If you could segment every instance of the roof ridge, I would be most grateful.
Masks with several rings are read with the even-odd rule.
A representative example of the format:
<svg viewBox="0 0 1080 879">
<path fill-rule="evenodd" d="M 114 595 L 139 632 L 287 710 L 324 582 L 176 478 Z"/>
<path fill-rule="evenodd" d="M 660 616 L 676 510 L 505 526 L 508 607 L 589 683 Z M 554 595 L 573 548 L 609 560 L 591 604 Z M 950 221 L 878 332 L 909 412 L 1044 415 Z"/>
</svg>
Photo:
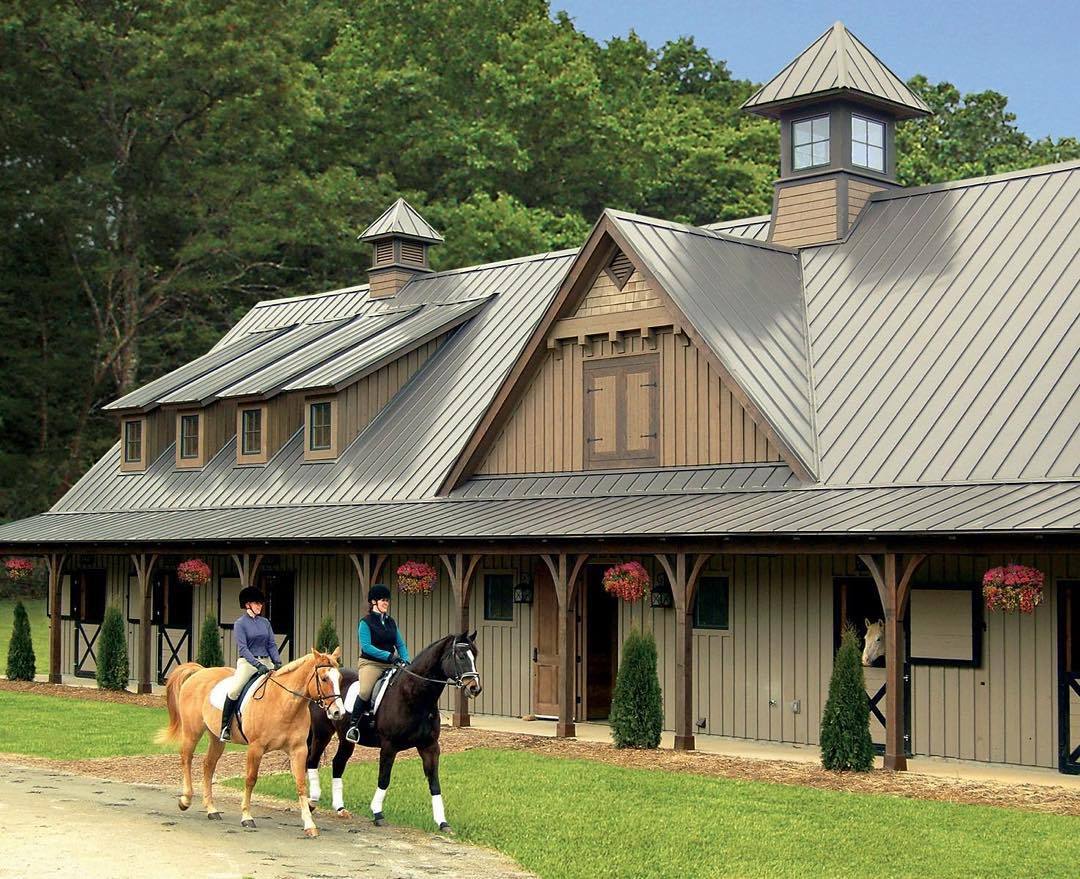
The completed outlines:
<svg viewBox="0 0 1080 879">
<path fill-rule="evenodd" d="M 604 211 L 616 219 L 682 232 L 717 241 L 760 248 L 775 252 L 796 256 L 797 250 L 789 247 L 728 234 L 715 229 L 651 217 L 630 212 L 608 208 Z"/>
<path fill-rule="evenodd" d="M 870 200 L 876 202 L 982 185 L 1014 179 L 1046 175 L 1080 169 L 1080 158 L 1061 162 L 987 175 L 908 188 L 881 190 L 872 194 Z"/>
</svg>

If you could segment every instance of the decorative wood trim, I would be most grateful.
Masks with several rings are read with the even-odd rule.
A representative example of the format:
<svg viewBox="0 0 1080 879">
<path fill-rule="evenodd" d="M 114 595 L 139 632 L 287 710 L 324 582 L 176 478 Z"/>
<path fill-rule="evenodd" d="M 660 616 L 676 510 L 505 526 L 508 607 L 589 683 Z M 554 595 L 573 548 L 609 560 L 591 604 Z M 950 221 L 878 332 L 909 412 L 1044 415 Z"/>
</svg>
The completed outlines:
<svg viewBox="0 0 1080 879">
<path fill-rule="evenodd" d="M 267 463 L 269 455 L 269 407 L 267 403 L 242 403 L 237 405 L 236 416 L 236 463 L 242 465 Z M 257 410 L 261 413 L 260 418 L 260 436 L 261 448 L 257 453 L 245 454 L 243 448 L 244 439 L 243 420 L 244 412 Z"/>
<path fill-rule="evenodd" d="M 611 333 L 638 332 L 643 336 L 650 335 L 657 329 L 673 326 L 674 322 L 668 310 L 662 306 L 643 309 L 615 312 L 577 317 L 564 318 L 555 323 L 547 335 L 547 348 L 556 348 L 561 340 L 570 340 L 583 344 L 591 334 L 611 337 Z"/>
<path fill-rule="evenodd" d="M 61 647 L 62 621 L 63 614 L 62 609 L 61 588 L 62 572 L 67 553 L 49 553 L 44 558 L 48 574 L 49 646 L 49 683 L 60 684 L 62 679 L 62 651 Z"/>
</svg>

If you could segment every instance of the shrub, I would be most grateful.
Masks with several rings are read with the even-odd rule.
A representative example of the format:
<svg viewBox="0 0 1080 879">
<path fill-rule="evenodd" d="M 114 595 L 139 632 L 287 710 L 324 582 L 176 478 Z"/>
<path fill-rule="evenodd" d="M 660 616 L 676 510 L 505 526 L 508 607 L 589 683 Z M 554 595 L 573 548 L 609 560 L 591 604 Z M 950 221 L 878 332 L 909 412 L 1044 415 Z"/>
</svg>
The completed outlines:
<svg viewBox="0 0 1080 879">
<path fill-rule="evenodd" d="M 220 632 L 218 622 L 215 616 L 211 614 L 207 614 L 201 627 L 199 644 L 197 656 L 197 662 L 205 667 L 224 667 L 224 660 Z"/>
<path fill-rule="evenodd" d="M 127 687 L 129 675 L 129 663 L 126 643 L 124 618 L 120 610 L 114 606 L 108 606 L 98 638 L 96 660 L 97 665 L 96 678 L 99 688 L 110 690 L 123 690 Z"/>
<path fill-rule="evenodd" d="M 22 601 L 17 601 L 14 610 L 14 621 L 12 634 L 8 649 L 6 673 L 9 680 L 33 681 L 36 670 L 36 665 L 31 632 L 28 616 Z"/>
<path fill-rule="evenodd" d="M 872 768 L 874 752 L 869 729 L 869 704 L 866 693 L 864 676 L 857 636 L 853 628 L 847 625 L 842 632 L 841 646 L 836 655 L 828 696 L 822 719 L 820 739 L 823 767 L 835 771 L 868 771 Z"/>
<path fill-rule="evenodd" d="M 316 641 L 316 649 L 323 653 L 332 653 L 336 648 L 340 646 L 340 640 L 336 630 L 335 624 L 332 616 L 328 614 L 323 619 L 317 634 Z"/>
<path fill-rule="evenodd" d="M 654 635 L 632 630 L 624 645 L 611 708 L 610 723 L 616 748 L 657 748 L 660 741 L 663 718 L 661 692 L 657 672 L 657 651 Z"/>
</svg>

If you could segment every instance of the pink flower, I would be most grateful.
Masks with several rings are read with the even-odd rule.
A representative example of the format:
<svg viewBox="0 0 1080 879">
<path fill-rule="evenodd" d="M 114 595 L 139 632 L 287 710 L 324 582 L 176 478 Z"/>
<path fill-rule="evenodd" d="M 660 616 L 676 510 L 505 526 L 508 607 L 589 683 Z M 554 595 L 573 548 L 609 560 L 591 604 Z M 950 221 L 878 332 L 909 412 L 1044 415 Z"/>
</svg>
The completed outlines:
<svg viewBox="0 0 1080 879">
<path fill-rule="evenodd" d="M 438 572 L 430 565 L 422 562 L 408 561 L 397 568 L 397 582 L 401 591 L 408 593 L 422 593 L 426 594 L 431 592 L 438 579 Z"/>
<path fill-rule="evenodd" d="M 20 557 L 14 557 L 6 560 L 5 567 L 9 580 L 14 583 L 20 583 L 26 581 L 30 577 L 33 572 L 34 566 L 32 561 L 28 559 Z"/>
<path fill-rule="evenodd" d="M 606 570 L 603 577 L 603 588 L 609 593 L 628 602 L 641 600 L 649 591 L 651 584 L 648 573 L 640 563 L 635 561 L 616 565 Z"/>
<path fill-rule="evenodd" d="M 201 559 L 193 558 L 180 563 L 177 568 L 177 579 L 196 587 L 206 586 L 211 580 L 211 571 L 209 565 Z"/>
<path fill-rule="evenodd" d="M 988 570 L 983 576 L 983 592 L 985 605 L 988 610 L 1019 611 L 1023 613 L 1033 613 L 1035 607 L 1042 603 L 1045 575 L 1039 570 L 1021 565 L 1007 565 Z"/>
</svg>

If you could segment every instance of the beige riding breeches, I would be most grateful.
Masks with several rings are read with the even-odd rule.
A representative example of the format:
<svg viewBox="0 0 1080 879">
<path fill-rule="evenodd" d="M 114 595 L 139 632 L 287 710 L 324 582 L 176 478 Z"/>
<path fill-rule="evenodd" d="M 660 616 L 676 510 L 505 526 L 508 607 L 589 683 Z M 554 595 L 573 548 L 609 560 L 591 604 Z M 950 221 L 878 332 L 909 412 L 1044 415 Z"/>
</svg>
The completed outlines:
<svg viewBox="0 0 1080 879">
<path fill-rule="evenodd" d="M 229 679 L 230 683 L 228 691 L 228 697 L 234 700 L 238 698 L 245 684 L 258 673 L 256 666 L 251 663 L 241 656 L 237 663 L 237 668 L 233 676 Z M 258 661 L 272 669 L 270 657 L 255 657 Z"/>
<path fill-rule="evenodd" d="M 360 698 L 366 700 L 370 699 L 374 685 L 383 672 L 390 667 L 390 663 L 384 663 L 369 659 L 362 656 L 358 661 L 357 668 L 360 687 L 359 692 Z"/>
</svg>

